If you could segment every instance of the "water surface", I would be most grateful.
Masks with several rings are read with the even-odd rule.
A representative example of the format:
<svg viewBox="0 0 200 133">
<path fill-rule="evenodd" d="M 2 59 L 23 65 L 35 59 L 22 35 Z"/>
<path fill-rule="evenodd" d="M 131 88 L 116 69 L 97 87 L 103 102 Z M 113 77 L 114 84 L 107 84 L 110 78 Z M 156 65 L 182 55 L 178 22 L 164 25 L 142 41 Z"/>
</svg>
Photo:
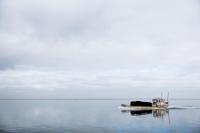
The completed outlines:
<svg viewBox="0 0 200 133">
<path fill-rule="evenodd" d="M 129 103 L 129 100 L 0 100 L 0 132 L 5 133 L 25 133 L 29 132 L 60 133 L 99 133 L 103 132 L 110 133 L 108 132 L 121 133 L 151 133 L 149 132 L 160 133 L 176 132 L 187 133 L 200 133 L 200 109 L 196 108 L 176 109 L 171 109 L 167 112 L 150 112 L 139 114 L 134 114 L 130 112 L 123 112 L 118 108 L 121 103 Z M 188 107 L 200 107 L 200 100 L 172 100 L 169 104 L 176 106 L 183 107 L 187 106 Z"/>
</svg>

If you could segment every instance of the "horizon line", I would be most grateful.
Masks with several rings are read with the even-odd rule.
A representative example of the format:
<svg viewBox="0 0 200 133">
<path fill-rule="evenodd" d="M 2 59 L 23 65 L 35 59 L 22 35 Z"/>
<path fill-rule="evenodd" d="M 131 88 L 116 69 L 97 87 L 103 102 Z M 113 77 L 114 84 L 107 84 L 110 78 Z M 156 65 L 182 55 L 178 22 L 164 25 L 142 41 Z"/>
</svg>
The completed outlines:
<svg viewBox="0 0 200 133">
<path fill-rule="evenodd" d="M 134 100 L 138 99 L 151 100 L 151 98 L 0 98 L 0 100 L 129 100 L 134 99 Z M 200 100 L 200 98 L 171 98 L 168 100 Z"/>
</svg>

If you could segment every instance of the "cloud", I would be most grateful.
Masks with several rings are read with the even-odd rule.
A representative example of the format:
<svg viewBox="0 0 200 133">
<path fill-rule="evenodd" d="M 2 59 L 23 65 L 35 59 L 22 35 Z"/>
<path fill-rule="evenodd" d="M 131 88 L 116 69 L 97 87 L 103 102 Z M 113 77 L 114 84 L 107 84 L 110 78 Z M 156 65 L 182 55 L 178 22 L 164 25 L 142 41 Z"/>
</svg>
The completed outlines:
<svg viewBox="0 0 200 133">
<path fill-rule="evenodd" d="M 101 89 L 110 89 L 135 88 L 141 88 L 147 86 L 151 88 L 158 88 L 161 86 L 168 88 L 174 87 L 177 88 L 188 88 L 186 87 L 196 88 L 200 87 L 199 83 L 200 75 L 196 73 L 188 74 L 186 71 L 185 75 L 181 73 L 175 69 L 170 68 L 166 68 L 167 71 L 162 72 L 158 69 L 162 68 L 152 68 L 150 71 L 149 68 L 141 70 L 139 69 L 131 71 L 125 69 L 115 70 L 110 70 L 104 71 L 106 70 L 96 72 L 74 71 L 57 71 L 59 70 L 54 71 L 50 70 L 51 71 L 43 70 L 24 70 L 20 69 L 12 70 L 6 70 L 0 71 L 0 85 L 1 83 L 0 89 L 9 88 L 18 89 L 16 88 L 26 89 L 47 90 L 68 89 L 66 90 L 75 89 L 92 89 L 96 90 Z"/>
<path fill-rule="evenodd" d="M 123 64 L 127 65 L 148 64 L 169 64 L 186 64 L 194 62 L 199 62 L 198 42 L 200 41 L 198 36 L 200 28 L 198 14 L 199 8 L 194 1 L 172 1 L 164 2 L 156 1 L 152 2 L 143 1 L 139 2 L 135 1 L 127 1 L 123 2 L 117 1 L 81 1 L 77 0 L 72 2 L 60 0 L 58 2 L 40 1 L 33 1 L 29 2 L 21 0 L 17 2 L 13 1 L 2 1 L 1 26 L 0 34 L 1 50 L 1 59 L 9 61 L 8 65 L 2 66 L 14 65 L 49 65 L 61 65 L 74 67 L 79 66 L 97 67 L 94 63 L 101 67 L 106 66 L 111 68 Z"/>
<path fill-rule="evenodd" d="M 194 0 L 188 1 L 180 0 L 158 1 L 160 0 L 150 1 L 134 1 L 130 0 L 124 1 L 112 0 L 108 1 L 100 0 L 84 0 L 86 1 L 76 0 L 72 1 L 60 0 L 56 1 L 40 0 L 29 1 L 23 0 L 16 1 L 8 0 L 0 0 L 0 60 L 1 78 L 1 87 L 8 85 L 7 87 L 22 86 L 26 88 L 65 88 L 70 86 L 69 83 L 75 88 L 81 87 L 90 88 L 106 88 L 106 86 L 112 86 L 111 88 L 126 86 L 130 88 L 134 86 L 154 86 L 155 84 L 168 87 L 177 85 L 177 87 L 191 86 L 198 89 L 199 71 L 200 61 L 199 44 L 200 40 L 199 36 L 200 32 L 199 7 L 199 3 Z M 17 72 L 19 66 L 24 66 L 20 68 L 27 69 L 28 72 L 21 71 Z M 53 73 L 58 69 L 65 72 L 63 74 Z M 79 76 L 84 78 L 77 83 L 75 77 L 79 79 Z M 36 68 L 36 73 L 29 73 L 29 71 Z M 70 71 L 74 76 L 65 77 Z M 19 79 L 13 78 L 13 75 L 19 75 Z M 103 76 L 99 73 L 105 74 L 109 73 L 109 76 Z M 38 72 L 42 67 L 44 73 Z M 50 69 L 52 72 L 46 73 L 45 71 Z M 92 75 L 93 79 L 87 79 Z M 45 79 L 49 80 L 46 83 Z M 13 71 L 9 72 L 11 68 Z M 28 74 L 28 77 L 24 79 Z"/>
<path fill-rule="evenodd" d="M 130 71 L 125 69 L 116 70 L 98 71 L 93 72 L 79 71 L 71 71 L 45 70 L 37 70 L 33 68 L 30 70 L 18 69 L 12 70 L 4 70 L 0 71 L 0 90 L 1 92 L 0 97 L 8 99 L 11 98 L 77 98 L 129 98 L 133 97 L 137 98 L 148 97 L 146 98 L 154 97 L 160 95 L 160 91 L 167 95 L 167 91 L 171 93 L 172 97 L 198 98 L 200 84 L 199 83 L 200 77 L 199 73 L 185 74 L 181 73 L 175 69 L 168 68 L 164 72 L 159 70 L 160 68 L 145 69 L 140 70 L 140 69 Z"/>
</svg>

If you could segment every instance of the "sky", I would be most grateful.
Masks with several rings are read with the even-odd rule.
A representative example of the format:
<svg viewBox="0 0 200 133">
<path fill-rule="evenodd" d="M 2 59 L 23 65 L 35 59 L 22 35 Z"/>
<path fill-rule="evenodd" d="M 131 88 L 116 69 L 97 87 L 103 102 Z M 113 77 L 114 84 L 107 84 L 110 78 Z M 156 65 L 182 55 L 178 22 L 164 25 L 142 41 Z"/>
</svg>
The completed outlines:
<svg viewBox="0 0 200 133">
<path fill-rule="evenodd" d="M 142 97 L 145 92 L 145 97 L 149 97 L 169 92 L 175 97 L 182 97 L 199 98 L 200 86 L 200 26 L 200 0 L 169 0 L 165 1 L 155 0 L 97 0 L 58 0 L 54 1 L 46 0 L 0 0 L 0 92 L 1 90 L 0 98 L 27 97 L 85 97 Z"/>
</svg>

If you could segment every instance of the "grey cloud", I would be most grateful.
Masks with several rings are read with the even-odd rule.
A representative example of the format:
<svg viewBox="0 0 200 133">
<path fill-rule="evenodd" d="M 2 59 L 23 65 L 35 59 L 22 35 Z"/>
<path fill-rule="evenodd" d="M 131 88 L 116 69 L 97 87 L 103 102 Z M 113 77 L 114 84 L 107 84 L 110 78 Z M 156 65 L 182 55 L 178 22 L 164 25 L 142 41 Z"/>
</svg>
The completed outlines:
<svg viewBox="0 0 200 133">
<path fill-rule="evenodd" d="M 198 98 L 198 88 L 200 87 L 199 82 L 199 78 L 193 77 L 183 76 L 180 78 L 175 70 L 170 70 L 170 73 L 164 72 L 162 74 L 157 70 L 136 71 L 118 70 L 100 71 L 95 73 L 91 72 L 87 72 L 61 71 L 33 70 L 8 70 L 0 71 L 0 88 L 1 92 L 0 97 L 3 98 L 93 98 L 98 97 L 102 98 L 115 97 L 133 97 L 131 96 L 140 97 L 148 97 L 158 95 L 162 92 L 166 93 L 168 92 L 172 92 L 173 97 Z M 146 92 L 146 94 L 143 93 Z"/>
<path fill-rule="evenodd" d="M 198 1 L 176 0 L 162 1 L 158 0 L 150 1 L 145 0 L 137 1 L 129 0 L 125 1 L 115 0 L 106 1 L 100 0 L 88 0 L 84 1 L 78 0 L 73 1 L 59 0 L 58 1 L 38 0 L 31 1 L 21 0 L 16 1 L 12 0 L 0 0 L 0 69 L 11 69 L 18 70 L 18 66 L 23 66 L 23 69 L 43 68 L 48 69 L 63 69 L 68 72 L 84 71 L 86 73 L 92 72 L 96 74 L 103 71 L 111 71 L 106 77 L 102 76 L 97 76 L 98 78 L 93 81 L 83 83 L 92 86 L 98 86 L 102 83 L 103 84 L 111 85 L 115 80 L 119 82 L 118 86 L 123 86 L 127 83 L 127 88 L 131 88 L 133 84 L 139 86 L 143 85 L 147 86 L 156 84 L 166 86 L 169 84 L 174 85 L 177 83 L 179 87 L 194 85 L 193 87 L 198 88 L 199 75 L 194 73 L 199 72 L 200 61 L 199 44 L 200 40 L 199 36 L 200 32 L 199 5 Z M 115 75 L 116 70 L 122 72 L 118 75 Z M 67 84 L 58 82 L 63 87 Z M 83 74 L 84 78 L 91 74 Z M 109 77 L 113 77 L 113 80 L 108 80 Z"/>
<path fill-rule="evenodd" d="M 132 62 L 136 62 L 133 64 L 148 64 L 161 63 L 186 64 L 195 61 L 199 63 L 197 50 L 199 39 L 199 28 L 198 7 L 194 1 L 171 1 L 165 2 L 155 1 L 151 2 L 143 1 L 127 1 L 123 2 L 119 1 L 78 1 L 70 2 L 61 0 L 57 2 L 41 1 L 33 1 L 29 2 L 21 0 L 22 1 L 2 1 L 3 5 L 1 21 L 1 50 L 8 55 L 6 59 L 11 60 L 16 58 L 17 61 L 12 63 L 39 65 L 47 64 L 52 65 L 57 64 L 62 65 L 68 62 L 67 65 L 72 64 L 76 67 L 80 62 L 80 65 L 97 64 L 107 64 L 113 66 L 124 64 L 130 64 L 132 67 Z"/>
</svg>

